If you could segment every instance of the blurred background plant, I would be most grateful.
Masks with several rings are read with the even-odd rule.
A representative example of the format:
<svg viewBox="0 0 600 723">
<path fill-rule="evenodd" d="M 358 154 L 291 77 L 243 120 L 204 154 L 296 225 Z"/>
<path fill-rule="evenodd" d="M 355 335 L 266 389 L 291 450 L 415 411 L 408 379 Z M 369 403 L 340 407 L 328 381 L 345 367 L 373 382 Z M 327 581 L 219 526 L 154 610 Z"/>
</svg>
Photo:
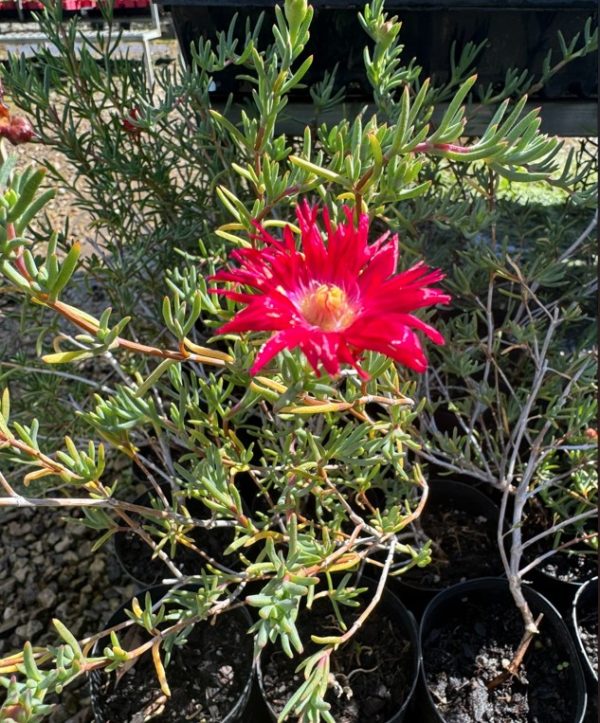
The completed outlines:
<svg viewBox="0 0 600 723">
<path fill-rule="evenodd" d="M 53 338 L 54 352 L 37 361 L 32 351 L 5 352 L 1 370 L 14 393 L 9 425 L 8 396 L 3 407 L 3 488 L 10 498 L 24 492 L 21 467 L 30 468 L 27 494 L 41 505 L 76 494 L 88 521 L 106 542 L 124 521 L 165 561 L 178 584 L 189 580 L 172 560 L 190 529 L 217 522 L 235 535 L 227 553 L 237 564 L 214 563 L 202 577 L 203 597 L 181 595 L 182 617 L 200 619 L 238 599 L 251 581 L 264 588 L 248 602 L 263 612 L 255 630 L 258 647 L 277 640 L 287 653 L 301 650 L 294 633 L 294 615 L 310 601 L 315 578 L 335 568 L 356 571 L 366 559 L 384 578 L 428 559 L 428 546 L 418 548 L 411 528 L 425 500 L 427 475 L 450 470 L 501 489 L 504 514 L 514 498 L 512 535 L 518 534 L 527 499 L 539 497 L 578 529 L 591 518 L 587 506 L 566 506 L 575 488 L 592 503 L 598 487 L 589 467 L 593 444 L 595 356 L 592 212 L 598 179 L 595 155 L 539 133 L 539 111 L 526 109 L 521 85 L 510 76 L 504 93 L 475 92 L 475 47 L 468 46 L 452 61 L 452 78 L 440 89 L 421 79 L 418 66 L 401 58 L 400 22 L 386 15 L 381 0 L 369 3 L 359 19 L 375 46 L 364 58 L 378 114 L 307 126 L 303 137 L 288 138 L 279 128 L 291 92 L 300 85 L 312 58 L 303 58 L 312 12 L 302 0 L 289 0 L 277 11 L 271 46 L 257 48 L 258 28 L 247 27 L 240 40 L 233 25 L 215 40 L 199 40 L 190 67 L 162 68 L 150 89 L 142 67 L 114 59 L 118 36 L 87 42 L 76 52 L 77 23 L 60 24 L 60 10 L 49 4 L 40 22 L 59 52 L 42 51 L 34 64 L 12 56 L 2 78 L 12 102 L 31 115 L 40 146 L 59 149 L 77 170 L 73 180 L 51 165 L 50 178 L 68 188 L 94 220 L 94 251 L 84 256 L 68 242 L 68 221 L 54 233 L 38 193 L 43 176 L 13 173 L 4 161 L 1 254 L 6 293 L 24 292 L 21 332 L 37 337 L 35 352 L 41 356 Z M 440 325 L 449 345 L 433 355 L 431 369 L 419 386 L 390 360 L 369 351 L 364 364 L 373 379 L 365 385 L 351 372 L 336 380 L 315 377 L 296 353 L 283 352 L 261 377 L 248 378 L 256 346 L 243 335 L 212 340 L 215 329 L 232 315 L 236 304 L 208 294 L 206 279 L 223 265 L 231 247 L 248 247 L 257 220 L 277 236 L 302 196 L 320 201 L 339 222 L 342 202 L 369 215 L 373 232 L 400 231 L 403 269 L 419 258 L 445 269 L 455 301 Z M 37 684 L 11 684 L 8 706 L 26 705 L 42 716 L 44 695 L 79 675 L 91 662 L 61 630 L 72 665 L 28 674 Z M 168 514 L 150 526 L 127 521 L 127 506 L 139 490 L 127 489 L 133 473 L 117 459 L 125 454 Z M 217 110 L 210 99 L 213 77 L 234 64 L 253 88 L 252 99 L 234 118 L 233 100 Z M 288 713 L 327 719 L 321 678 L 312 676 Z M 465 140 L 467 121 L 482 103 L 495 107 L 487 129 L 476 140 Z M 328 76 L 310 90 L 318 114 L 340 99 Z M 334 583 L 326 574 L 327 595 L 335 602 L 355 598 L 349 579 Z M 506 562 L 518 603 L 522 544 Z M 587 28 L 581 52 L 593 52 L 598 35 Z M 191 499 L 205 506 L 206 519 L 184 512 Z M 93 666 L 118 660 L 120 645 L 114 639 L 107 658 Z M 321 643 L 323 661 L 341 643 L 337 639 Z M 545 203 L 529 203 L 519 184 L 525 184 Z M 552 519 L 556 546 L 568 529 Z M 431 122 L 436 103 L 449 102 L 438 122 Z M 259 503 L 251 510 L 242 493 L 247 486 Z M 109 448 L 86 443 L 90 428 Z M 451 431 L 441 429 L 440 413 L 451 414 Z M 87 303 L 94 288 L 99 294 L 97 314 Z M 25 657 L 2 669 L 22 673 Z M 51 454 L 67 431 L 66 451 Z M 431 466 L 424 476 L 417 459 Z"/>
</svg>

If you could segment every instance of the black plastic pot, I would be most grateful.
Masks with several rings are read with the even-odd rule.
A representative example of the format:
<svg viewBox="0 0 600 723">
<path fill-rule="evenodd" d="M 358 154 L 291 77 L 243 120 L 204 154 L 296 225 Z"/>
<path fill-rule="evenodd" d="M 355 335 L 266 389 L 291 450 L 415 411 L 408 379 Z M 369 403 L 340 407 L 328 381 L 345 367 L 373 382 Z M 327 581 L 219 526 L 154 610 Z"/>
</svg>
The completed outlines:
<svg viewBox="0 0 600 723">
<path fill-rule="evenodd" d="M 115 555 L 122 569 L 132 580 L 142 587 L 156 584 L 166 577 L 172 577 L 171 571 L 159 558 L 149 559 L 143 569 L 143 576 L 136 572 L 130 565 L 127 559 L 127 555 L 131 541 L 127 534 L 119 532 L 113 536 L 113 544 Z M 220 556 L 219 552 L 233 541 L 233 531 L 229 542 L 220 541 L 214 545 L 215 550 L 211 550 L 211 556 L 229 567 L 235 567 L 237 560 L 233 555 L 230 560 Z M 188 500 L 186 505 L 192 516 L 201 519 L 206 519 L 210 516 L 206 507 L 199 502 Z M 223 532 L 223 528 L 216 528 L 212 530 L 203 530 L 195 528 L 198 537 L 196 541 L 199 547 L 206 549 L 202 542 L 211 539 L 207 536 Z M 145 507 L 151 507 L 150 500 L 152 496 L 150 492 L 145 492 L 134 500 L 134 504 Z M 189 573 L 198 572 L 203 565 L 203 559 L 197 555 L 198 570 L 189 571 Z M 150 554 L 150 549 L 140 542 L 144 554 Z M 171 492 L 166 488 L 162 489 L 169 500 Z M 178 552 L 187 551 L 182 546 L 178 546 Z M 179 562 L 176 555 L 175 563 Z M 165 549 L 168 555 L 168 545 Z"/>
<path fill-rule="evenodd" d="M 413 720 L 410 714 L 412 703 L 418 680 L 420 655 L 418 644 L 417 626 L 413 615 L 389 589 L 384 589 L 381 599 L 376 609 L 382 611 L 390 618 L 395 620 L 405 636 L 410 640 L 411 648 L 410 653 L 414 670 L 409 692 L 401 707 L 393 716 L 388 719 L 387 723 L 401 723 L 406 717 L 407 722 Z M 258 662 L 257 671 L 258 684 L 271 720 L 277 721 L 277 712 L 270 703 L 265 692 L 263 676 L 261 665 L 262 655 Z M 368 587 L 370 591 L 374 591 L 376 582 L 362 576 L 360 583 L 360 587 Z"/>
<path fill-rule="evenodd" d="M 558 30 L 568 39 L 582 31 L 586 18 L 597 10 L 592 0 L 463 0 L 450 5 L 440 0 L 387 0 L 385 9 L 391 14 L 398 14 L 403 22 L 401 41 L 405 47 L 403 55 L 407 62 L 414 57 L 423 69 L 421 77 L 432 77 L 438 85 L 449 80 L 451 48 L 454 42 L 459 50 L 468 42 L 480 43 L 487 39 L 489 44 L 477 62 L 478 84 L 504 86 L 506 71 L 510 68 L 526 69 L 538 78 L 547 52 L 552 49 L 554 57 L 560 56 Z M 312 103 L 307 89 L 337 64 L 336 89 L 344 87 L 347 101 L 358 104 L 356 112 L 372 100 L 372 92 L 363 64 L 363 47 L 373 45 L 358 23 L 357 12 L 363 9 L 364 3 L 344 0 L 311 0 L 315 13 L 305 53 L 315 58 L 303 81 L 307 88 L 294 90 L 290 99 L 291 114 L 299 123 L 291 123 L 287 132 L 302 133 L 303 124 L 313 121 L 312 111 L 303 107 L 304 103 Z M 255 22 L 261 12 L 267 13 L 259 38 L 259 48 L 271 42 L 275 0 L 158 0 L 162 4 L 169 6 L 182 53 L 188 65 L 193 60 L 189 45 L 202 37 L 214 39 L 217 32 L 227 30 L 235 12 L 239 14 L 238 35 L 241 39 L 246 19 Z M 595 55 L 591 53 L 586 57 L 575 60 L 554 76 L 537 96 L 554 102 L 551 111 L 543 114 L 545 131 L 571 135 L 594 135 L 595 121 L 589 111 L 597 94 L 597 72 Z M 224 101 L 230 92 L 238 99 L 250 96 L 251 86 L 239 78 L 239 69 L 232 67 L 215 76 L 214 99 Z M 570 109 L 561 109 L 561 101 L 568 100 L 586 107 L 585 117 L 564 120 Z M 352 118 L 353 110 L 346 107 L 347 118 Z M 345 110 L 338 106 L 338 115 Z M 560 113 L 561 119 L 552 119 Z"/>
<path fill-rule="evenodd" d="M 558 578 L 543 569 L 536 566 L 527 576 L 530 580 L 533 587 L 546 597 L 566 616 L 568 615 L 570 610 L 573 599 L 579 591 L 589 575 L 589 571 L 586 573 L 584 578 L 567 581 Z M 568 554 L 569 553 L 558 552 L 555 557 Z"/>
<path fill-rule="evenodd" d="M 470 485 L 445 478 L 430 481 L 429 490 L 429 497 L 426 504 L 425 512 L 433 507 L 461 509 L 465 511 L 474 518 L 482 516 L 490 521 L 490 529 L 497 526 L 499 512 L 498 508 L 492 500 L 482 492 Z M 409 607 L 419 617 L 427 604 L 440 590 L 444 589 L 444 585 L 426 584 L 420 582 L 419 578 L 427 573 L 428 567 L 420 569 L 416 567 L 407 574 L 392 579 L 391 583 L 395 592 Z M 496 556 L 489 570 L 490 575 L 501 575 L 503 571 L 500 555 L 496 552 Z M 473 575 L 481 578 L 481 573 Z"/>
<path fill-rule="evenodd" d="M 598 606 L 598 577 L 594 577 L 579 587 L 572 604 L 572 610 L 571 617 L 573 629 L 578 650 L 583 661 L 586 673 L 589 677 L 597 686 L 598 682 L 598 670 L 593 665 L 582 642 L 580 631 L 579 621 L 585 609 L 595 609 L 595 616 L 597 620 Z"/>
<path fill-rule="evenodd" d="M 91 705 L 95 723 L 108 723 L 108 718 L 105 712 L 105 694 L 104 690 L 105 672 L 98 670 L 94 670 L 88 674 L 88 684 L 90 693 Z M 253 656 L 252 663 L 244 674 L 247 678 L 242 692 L 227 715 L 222 719 L 221 723 L 233 723 L 247 720 L 245 712 L 253 686 L 255 667 Z M 249 628 L 251 624 L 251 618 L 246 608 L 242 607 L 222 614 L 216 618 L 216 624 L 223 623 L 223 635 L 227 635 L 227 616 L 236 616 Z M 159 601 L 171 588 L 166 585 L 160 585 L 142 590 L 137 596 L 139 600 L 143 601 L 145 594 L 149 593 L 153 602 Z M 123 622 L 129 618 L 124 611 L 131 608 L 131 600 L 121 606 L 109 619 L 105 625 L 105 629 Z M 96 643 L 91 653 L 92 656 L 99 655 L 102 648 L 102 643 Z M 170 681 L 171 688 L 176 686 L 177 680 Z M 211 656 L 211 651 L 206 649 L 205 653 L 207 657 Z M 166 672 L 168 681 L 169 672 L 168 666 Z M 185 589 L 194 589 L 192 585 Z M 201 622 L 197 625 L 209 624 Z"/>
<path fill-rule="evenodd" d="M 403 55 L 408 60 L 414 56 L 423 68 L 424 77 L 433 76 L 440 82 L 447 82 L 451 47 L 454 40 L 461 48 L 468 40 L 478 43 L 487 38 L 490 43 L 477 66 L 481 84 L 504 83 L 506 70 L 513 67 L 526 68 L 539 75 L 544 57 L 550 48 L 558 53 L 557 31 L 561 30 L 567 38 L 581 31 L 588 14 L 595 10 L 592 2 L 559 2 L 551 10 L 542 2 L 477 1 L 477 11 L 467 2 L 453 3 L 452 9 L 435 2 L 413 1 L 409 2 L 386 2 L 386 10 L 400 14 L 403 24 L 401 39 L 406 48 Z M 307 54 L 315 53 L 315 61 L 305 77 L 308 86 L 319 79 L 338 62 L 337 85 L 346 87 L 351 96 L 370 99 L 370 92 L 362 60 L 362 48 L 371 42 L 359 25 L 356 15 L 365 3 L 338 2 L 313 0 L 315 12 Z M 216 2 L 208 0 L 169 0 L 174 24 L 185 59 L 191 61 L 190 44 L 202 35 L 213 37 L 216 31 L 227 29 L 235 11 L 241 13 L 239 27 L 243 27 L 246 16 L 256 19 L 261 11 L 268 13 L 261 34 L 261 48 L 269 41 L 274 17 L 273 2 Z M 572 96 L 587 97 L 597 94 L 596 71 L 593 54 L 572 64 L 546 87 L 545 94 L 551 97 Z M 244 92 L 244 87 L 232 72 L 219 74 L 216 79 L 218 96 L 227 92 Z"/>
<path fill-rule="evenodd" d="M 514 609 L 514 603 L 506 580 L 501 578 L 481 578 L 456 585 L 441 592 L 430 602 L 425 611 L 419 628 L 419 642 L 421 653 L 420 721 L 424 723 L 445 723 L 446 719 L 440 713 L 427 685 L 427 668 L 428 664 L 427 647 L 428 637 L 433 630 L 441 627 L 446 618 L 458 614 L 463 616 L 466 604 L 470 601 L 481 602 L 483 609 L 492 601 L 506 603 L 507 609 Z M 564 660 L 568 665 L 571 677 L 570 686 L 570 695 L 574 701 L 574 716 L 560 723 L 582 723 L 587 705 L 587 697 L 584 674 L 576 648 L 568 629 L 559 613 L 551 603 L 541 595 L 527 586 L 523 586 L 523 593 L 535 617 L 543 612 L 541 633 L 547 635 L 549 630 L 553 640 L 558 642 L 564 651 Z M 470 628 L 474 623 L 472 619 L 464 618 L 464 628 Z M 452 633 L 460 638 L 460 631 L 453 622 Z M 474 667 L 478 651 L 473 650 Z"/>
</svg>

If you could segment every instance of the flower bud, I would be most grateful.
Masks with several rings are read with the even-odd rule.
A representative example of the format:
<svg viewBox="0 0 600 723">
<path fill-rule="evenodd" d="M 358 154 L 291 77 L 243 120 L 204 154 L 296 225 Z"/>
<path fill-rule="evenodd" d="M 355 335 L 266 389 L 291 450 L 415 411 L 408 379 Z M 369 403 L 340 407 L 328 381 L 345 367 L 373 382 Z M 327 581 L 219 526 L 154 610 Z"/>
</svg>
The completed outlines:
<svg viewBox="0 0 600 723">
<path fill-rule="evenodd" d="M 298 30 L 305 19 L 308 12 L 308 4 L 307 0 L 285 0 L 284 7 L 284 11 L 292 39 L 296 38 Z"/>
<path fill-rule="evenodd" d="M 391 21 L 385 21 L 378 29 L 377 36 L 377 40 L 381 43 L 384 49 L 387 49 L 392 43 L 397 33 L 395 29 L 395 24 Z"/>
<path fill-rule="evenodd" d="M 8 116 L 0 124 L 0 136 L 6 137 L 13 145 L 17 145 L 29 142 L 34 139 L 36 135 L 30 122 L 27 118 L 21 116 L 13 117 Z"/>
</svg>

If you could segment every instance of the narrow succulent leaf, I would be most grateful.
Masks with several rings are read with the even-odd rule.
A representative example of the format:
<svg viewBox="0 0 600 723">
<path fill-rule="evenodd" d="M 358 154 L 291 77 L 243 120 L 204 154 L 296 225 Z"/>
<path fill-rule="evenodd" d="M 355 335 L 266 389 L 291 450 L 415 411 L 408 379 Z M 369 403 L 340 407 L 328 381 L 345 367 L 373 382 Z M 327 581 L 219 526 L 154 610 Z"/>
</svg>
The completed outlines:
<svg viewBox="0 0 600 723">
<path fill-rule="evenodd" d="M 91 358 L 95 355 L 88 351 L 80 350 L 82 351 L 70 351 L 53 353 L 42 356 L 42 360 L 46 363 L 51 364 L 62 364 Z"/>
<path fill-rule="evenodd" d="M 78 642 L 74 636 L 59 619 L 55 618 L 52 621 L 52 622 L 57 631 L 60 636 L 72 649 L 77 656 L 80 657 L 82 656 L 82 652 Z"/>
<path fill-rule="evenodd" d="M 72 245 L 72 246 L 64 259 L 57 277 L 51 287 L 50 291 L 53 299 L 56 299 L 57 297 L 70 280 L 77 266 L 81 250 L 81 245 L 77 242 Z"/>
<path fill-rule="evenodd" d="M 320 178 L 343 185 L 347 185 L 347 179 L 342 175 L 336 172 L 313 163 L 307 160 L 290 154 L 289 161 L 293 164 L 315 175 Z"/>
<path fill-rule="evenodd" d="M 20 193 L 19 199 L 10 211 L 7 220 L 10 222 L 14 222 L 25 212 L 27 208 L 32 202 L 34 197 L 46 174 L 46 168 L 36 169 Z"/>
</svg>

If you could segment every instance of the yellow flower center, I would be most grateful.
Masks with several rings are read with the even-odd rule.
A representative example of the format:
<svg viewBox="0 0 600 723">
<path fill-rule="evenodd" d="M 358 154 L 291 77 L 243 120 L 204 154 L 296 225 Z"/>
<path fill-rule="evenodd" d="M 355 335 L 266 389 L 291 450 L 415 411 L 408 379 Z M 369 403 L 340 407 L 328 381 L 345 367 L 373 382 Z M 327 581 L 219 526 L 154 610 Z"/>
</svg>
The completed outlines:
<svg viewBox="0 0 600 723">
<path fill-rule="evenodd" d="M 349 327 L 355 317 L 355 311 L 350 303 L 344 290 L 335 285 L 323 284 L 308 292 L 300 302 L 300 309 L 305 319 L 311 324 L 319 327 L 325 331 L 339 331 Z"/>
</svg>

